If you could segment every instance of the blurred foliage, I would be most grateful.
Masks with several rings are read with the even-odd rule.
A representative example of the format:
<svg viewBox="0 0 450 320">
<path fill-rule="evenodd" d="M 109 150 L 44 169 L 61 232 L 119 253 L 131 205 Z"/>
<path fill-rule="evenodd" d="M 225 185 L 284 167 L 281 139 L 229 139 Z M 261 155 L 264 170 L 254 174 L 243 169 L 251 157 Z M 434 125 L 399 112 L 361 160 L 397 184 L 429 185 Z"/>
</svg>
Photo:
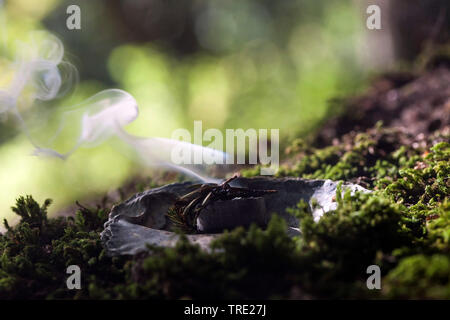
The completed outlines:
<svg viewBox="0 0 450 320">
<path fill-rule="evenodd" d="M 327 113 L 327 102 L 332 96 L 349 94 L 361 86 L 364 75 L 359 66 L 356 47 L 363 21 L 357 8 L 349 1 L 225 1 L 140 1 L 114 0 L 109 1 L 19 0 L 4 2 L 2 37 L 4 55 L 11 57 L 15 40 L 24 39 L 31 30 L 46 29 L 61 38 L 66 48 L 66 58 L 79 69 L 80 81 L 70 96 L 53 102 L 46 108 L 50 110 L 82 101 L 98 91 L 110 87 L 118 87 L 131 93 L 139 103 L 140 117 L 126 129 L 136 135 L 169 137 L 174 129 L 182 127 L 193 130 L 193 120 L 203 120 L 203 128 L 280 128 L 282 141 L 305 134 L 313 130 Z M 18 193 L 31 193 L 42 200 L 50 195 L 58 194 L 54 208 L 58 209 L 73 199 L 105 191 L 110 187 L 117 187 L 132 173 L 133 161 L 115 152 L 120 146 L 105 146 L 79 151 L 65 162 L 28 157 L 32 149 L 11 118 L 0 125 L 0 160 L 2 164 L 0 206 L 1 216 Z M 75 3 L 81 7 L 82 30 L 70 30 L 66 29 L 67 6 Z M 27 110 L 39 120 L 45 114 L 41 109 Z"/>
</svg>

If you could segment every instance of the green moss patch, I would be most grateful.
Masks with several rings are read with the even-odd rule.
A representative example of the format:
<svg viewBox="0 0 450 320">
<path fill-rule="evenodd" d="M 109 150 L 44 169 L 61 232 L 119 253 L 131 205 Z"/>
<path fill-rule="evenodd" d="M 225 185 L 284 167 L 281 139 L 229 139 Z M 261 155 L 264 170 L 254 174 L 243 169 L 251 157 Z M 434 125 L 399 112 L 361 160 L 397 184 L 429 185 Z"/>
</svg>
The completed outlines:
<svg viewBox="0 0 450 320">
<path fill-rule="evenodd" d="M 205 252 L 182 237 L 175 248 L 149 248 L 149 252 L 135 256 L 110 257 L 105 254 L 99 236 L 110 208 L 90 208 L 80 207 L 74 217 L 47 218 L 48 200 L 41 206 L 29 196 L 19 198 L 13 210 L 21 219 L 17 225 L 11 228 L 5 220 L 6 233 L 0 236 L 0 299 L 65 299 L 234 298 L 450 298 L 450 171 L 450 155 L 449 132 L 444 130 L 428 138 L 414 138 L 399 130 L 378 127 L 363 133 L 346 135 L 334 145 L 320 149 L 308 148 L 298 140 L 287 150 L 290 157 L 278 174 L 308 178 L 325 178 L 358 182 L 375 191 L 369 194 L 336 193 L 337 209 L 327 213 L 316 224 L 304 202 L 288 210 L 300 218 L 302 234 L 295 238 L 287 237 L 285 221 L 274 215 L 266 230 L 253 226 L 248 229 L 238 228 L 226 233 L 215 241 L 211 252 Z M 374 263 L 380 266 L 382 275 L 382 290 L 368 290 L 366 286 L 366 268 Z M 68 290 L 66 286 L 66 268 L 73 264 L 80 266 L 82 273 L 82 290 Z M 248 170 L 244 173 L 251 176 L 254 171 Z"/>
</svg>

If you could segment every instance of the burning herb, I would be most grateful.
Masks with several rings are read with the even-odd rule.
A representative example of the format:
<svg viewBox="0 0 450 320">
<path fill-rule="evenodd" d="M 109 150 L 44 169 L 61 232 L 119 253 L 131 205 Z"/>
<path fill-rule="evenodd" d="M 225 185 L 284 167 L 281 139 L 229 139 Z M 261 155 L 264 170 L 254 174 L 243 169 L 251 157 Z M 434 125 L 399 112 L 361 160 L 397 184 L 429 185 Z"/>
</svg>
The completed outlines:
<svg viewBox="0 0 450 320">
<path fill-rule="evenodd" d="M 212 203 L 219 200 L 231 200 L 237 198 L 262 197 L 263 195 L 278 192 L 275 190 L 257 190 L 246 188 L 230 186 L 230 183 L 237 178 L 237 174 L 220 184 L 211 183 L 199 185 L 197 189 L 179 198 L 175 203 L 168 211 L 167 215 L 174 224 L 175 228 L 188 233 L 197 232 L 197 220 L 202 210 Z"/>
</svg>

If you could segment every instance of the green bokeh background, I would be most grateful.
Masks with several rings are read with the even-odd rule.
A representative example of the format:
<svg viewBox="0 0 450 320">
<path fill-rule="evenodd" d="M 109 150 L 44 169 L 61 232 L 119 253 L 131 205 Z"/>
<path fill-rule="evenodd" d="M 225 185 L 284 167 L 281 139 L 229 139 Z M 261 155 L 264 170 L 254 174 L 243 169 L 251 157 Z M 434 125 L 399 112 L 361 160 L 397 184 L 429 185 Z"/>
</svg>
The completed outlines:
<svg viewBox="0 0 450 320">
<path fill-rule="evenodd" d="M 67 98 L 52 104 L 49 108 L 55 108 L 84 100 L 102 89 L 119 88 L 130 92 L 138 102 L 140 110 L 139 118 L 126 128 L 128 132 L 142 136 L 170 137 L 173 130 L 180 128 L 193 130 L 193 120 L 203 120 L 203 128 L 279 128 L 282 141 L 305 135 L 314 130 L 330 110 L 328 102 L 333 97 L 353 94 L 363 88 L 368 71 L 361 63 L 358 46 L 365 33 L 365 19 L 361 9 L 351 1 L 268 1 L 246 0 L 223 1 L 110 1 L 15 0 L 4 2 L 2 33 L 6 46 L 1 49 L 6 57 L 15 40 L 24 38 L 32 30 L 46 29 L 59 37 L 65 45 L 66 56 L 79 70 L 80 78 L 76 88 Z M 10 207 L 18 195 L 31 194 L 39 201 L 49 197 L 54 199 L 53 213 L 78 199 L 92 198 L 118 187 L 127 179 L 136 174 L 149 174 L 148 169 L 137 166 L 133 158 L 123 154 L 116 142 L 106 143 L 94 148 L 81 148 L 66 161 L 30 156 L 33 146 L 11 121 L 4 120 L 0 125 L 0 218 L 11 218 Z M 66 27 L 66 7 L 75 3 L 81 7 L 82 30 L 69 31 Z"/>
</svg>

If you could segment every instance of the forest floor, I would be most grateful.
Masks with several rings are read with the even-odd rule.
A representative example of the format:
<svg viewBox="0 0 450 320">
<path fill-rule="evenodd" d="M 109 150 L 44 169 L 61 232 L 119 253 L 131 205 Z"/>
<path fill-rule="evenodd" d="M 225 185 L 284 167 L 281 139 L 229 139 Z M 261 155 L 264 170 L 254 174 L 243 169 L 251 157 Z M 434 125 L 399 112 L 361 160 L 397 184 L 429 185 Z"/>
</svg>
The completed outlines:
<svg viewBox="0 0 450 320">
<path fill-rule="evenodd" d="M 5 220 L 6 232 L 0 236 L 0 299 L 97 299 L 202 298 L 235 299 L 264 298 L 315 299 L 319 298 L 450 299 L 450 68 L 447 59 L 435 61 L 419 74 L 393 73 L 378 78 L 363 96 L 335 100 L 330 105 L 330 117 L 315 134 L 305 139 L 297 139 L 286 149 L 285 160 L 276 176 L 339 180 L 357 183 L 373 191 L 369 194 L 336 194 L 337 209 L 326 214 L 316 224 L 303 202 L 289 212 L 300 218 L 301 235 L 295 238 L 287 237 L 285 221 L 275 215 L 266 230 L 253 226 L 249 229 L 238 228 L 221 236 L 213 245 L 216 250 L 206 252 L 182 238 L 175 248 L 151 248 L 150 252 L 132 256 L 111 257 L 106 254 L 99 236 L 112 205 L 136 192 L 177 178 L 170 175 L 128 183 L 115 193 L 95 201 L 96 206 L 87 201 L 71 210 L 76 214 L 51 218 L 47 217 L 48 200 L 40 206 L 31 196 L 19 197 L 13 211 L 20 216 L 20 222 L 11 228 Z M 81 290 L 67 290 L 66 285 L 66 267 L 74 264 L 80 266 L 83 273 Z M 367 290 L 367 266 L 374 264 L 381 268 L 381 290 Z M 255 176 L 259 171 L 259 167 L 242 171 L 243 176 Z"/>
</svg>

